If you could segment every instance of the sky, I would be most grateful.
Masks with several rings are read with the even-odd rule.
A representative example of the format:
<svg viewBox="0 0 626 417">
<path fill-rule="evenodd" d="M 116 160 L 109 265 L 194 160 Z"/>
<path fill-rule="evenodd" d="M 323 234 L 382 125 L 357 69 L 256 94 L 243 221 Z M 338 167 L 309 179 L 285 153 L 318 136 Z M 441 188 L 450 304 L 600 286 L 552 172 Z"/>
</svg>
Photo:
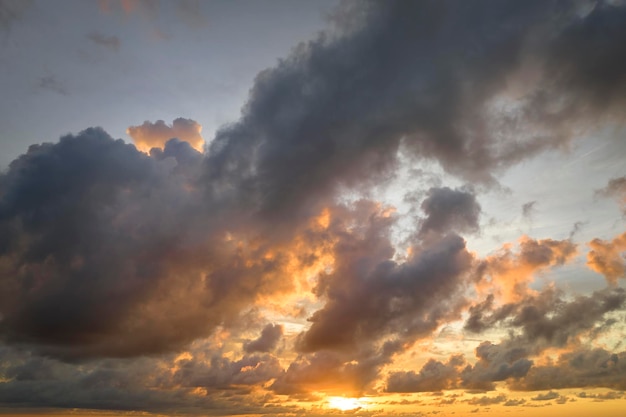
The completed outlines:
<svg viewBox="0 0 626 417">
<path fill-rule="evenodd" d="M 0 0 L 0 414 L 20 416 L 487 416 L 622 416 L 626 401 L 626 5 L 624 1 L 482 1 L 126 0 Z"/>
</svg>

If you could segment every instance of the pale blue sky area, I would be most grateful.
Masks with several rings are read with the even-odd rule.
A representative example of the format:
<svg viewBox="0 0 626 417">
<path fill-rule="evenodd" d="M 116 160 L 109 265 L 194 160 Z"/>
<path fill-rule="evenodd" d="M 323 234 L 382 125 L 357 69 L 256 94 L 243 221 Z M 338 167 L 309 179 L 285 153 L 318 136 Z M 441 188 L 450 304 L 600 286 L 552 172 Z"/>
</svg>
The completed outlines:
<svg viewBox="0 0 626 417">
<path fill-rule="evenodd" d="M 124 2 L 71 0 L 39 1 L 6 3 L 16 14 L 0 27 L 0 148 L 0 169 L 5 169 L 10 161 L 25 151 L 30 144 L 57 140 L 60 135 L 77 132 L 91 126 L 101 126 L 114 137 L 128 140 L 125 131 L 128 126 L 161 119 L 169 123 L 179 117 L 194 119 L 202 125 L 204 138 L 210 141 L 213 131 L 223 124 L 236 120 L 256 74 L 273 65 L 301 41 L 309 39 L 326 26 L 327 13 L 337 2 L 333 0 L 307 1 L 284 1 L 246 0 L 198 2 L 128 2 L 134 9 L 123 10 Z"/>
</svg>

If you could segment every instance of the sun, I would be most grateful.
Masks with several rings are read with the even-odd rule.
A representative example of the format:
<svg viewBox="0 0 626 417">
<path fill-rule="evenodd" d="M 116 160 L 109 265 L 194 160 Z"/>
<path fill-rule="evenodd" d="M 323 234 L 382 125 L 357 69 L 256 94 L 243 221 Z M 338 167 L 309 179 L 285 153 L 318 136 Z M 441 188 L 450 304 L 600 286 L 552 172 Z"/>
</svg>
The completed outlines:
<svg viewBox="0 0 626 417">
<path fill-rule="evenodd" d="M 342 411 L 354 410 L 355 409 L 362 408 L 365 406 L 365 402 L 358 398 L 334 397 L 328 397 L 327 401 L 330 408 L 338 409 Z"/>
</svg>

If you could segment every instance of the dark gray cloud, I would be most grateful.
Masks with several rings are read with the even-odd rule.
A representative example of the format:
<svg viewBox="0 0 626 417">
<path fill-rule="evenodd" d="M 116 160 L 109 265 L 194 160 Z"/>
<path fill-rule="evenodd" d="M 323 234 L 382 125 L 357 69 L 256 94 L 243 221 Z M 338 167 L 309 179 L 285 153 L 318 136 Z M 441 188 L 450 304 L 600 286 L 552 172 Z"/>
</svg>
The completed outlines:
<svg viewBox="0 0 626 417">
<path fill-rule="evenodd" d="M 549 392 L 542 394 L 538 394 L 537 396 L 530 398 L 534 401 L 546 401 L 556 399 L 560 397 L 558 393 L 553 391 L 549 391 Z"/>
<path fill-rule="evenodd" d="M 602 189 L 597 191 L 596 194 L 601 196 L 608 197 L 612 197 L 616 199 L 619 203 L 623 211 L 626 213 L 626 176 L 622 177 L 616 178 L 610 180 L 606 187 Z"/>
<path fill-rule="evenodd" d="M 426 199 L 422 202 L 421 207 L 427 216 L 422 222 L 419 235 L 424 237 L 430 233 L 443 234 L 451 231 L 462 232 L 474 232 L 478 230 L 479 226 L 479 217 L 481 208 L 476 199 L 476 196 L 469 190 L 458 189 L 454 190 L 447 187 L 441 188 L 432 188 L 428 191 Z"/>
<path fill-rule="evenodd" d="M 493 308 L 493 297 L 488 297 L 486 301 L 469 309 L 471 316 L 467 323 L 481 330 L 500 324 L 509 331 L 509 336 L 500 343 L 482 342 L 475 350 L 476 362 L 470 365 L 461 355 L 452 356 L 447 363 L 431 360 L 424 365 L 419 373 L 412 371 L 401 371 L 390 374 L 387 380 L 386 390 L 390 392 L 423 392 L 460 388 L 482 391 L 495 390 L 495 382 L 507 381 L 508 386 L 518 389 L 541 390 L 561 387 L 548 385 L 537 385 L 545 372 L 556 372 L 552 366 L 535 368 L 533 359 L 549 348 L 580 344 L 580 335 L 592 335 L 602 328 L 616 323 L 605 316 L 608 312 L 623 311 L 626 301 L 626 291 L 620 288 L 607 289 L 596 292 L 589 296 L 580 296 L 570 300 L 563 300 L 558 292 L 548 288 L 536 296 L 527 298 L 517 304 L 507 304 Z M 555 380 L 565 375 L 557 374 Z M 585 385 L 570 385 L 574 387 Z"/>
<path fill-rule="evenodd" d="M 402 393 L 413 392 L 433 392 L 458 388 L 458 376 L 461 370 L 467 363 L 461 354 L 452 357 L 445 363 L 431 359 L 423 366 L 419 372 L 409 371 L 394 372 L 389 376 L 385 390 L 388 392 L 398 392 Z"/>
<path fill-rule="evenodd" d="M 556 363 L 549 365 L 533 367 L 524 379 L 512 383 L 512 388 L 520 390 L 539 390 L 569 388 L 602 387 L 622 390 L 626 390 L 626 352 L 614 353 L 598 348 L 596 349 L 579 349 L 561 355 Z"/>
<path fill-rule="evenodd" d="M 470 315 L 464 327 L 468 330 L 479 332 L 497 325 L 510 329 L 517 329 L 521 332 L 514 340 L 520 346 L 530 347 L 530 351 L 540 350 L 546 346 L 553 346 L 562 347 L 573 341 L 577 340 L 578 336 L 586 332 L 592 331 L 606 321 L 605 315 L 610 312 L 624 309 L 626 302 L 626 291 L 620 288 L 607 289 L 595 292 L 589 296 L 578 296 L 571 300 L 564 299 L 558 291 L 549 288 L 534 296 L 529 296 L 518 303 L 510 303 L 497 307 L 493 307 L 493 297 L 489 297 L 483 302 L 469 308 Z"/>
<path fill-rule="evenodd" d="M 478 361 L 472 366 L 465 367 L 460 374 L 461 382 L 461 386 L 472 390 L 485 391 L 496 389 L 494 382 L 523 378 L 533 365 L 533 361 L 528 359 L 529 353 L 525 348 L 514 346 L 506 343 L 496 344 L 489 342 L 483 342 L 477 347 L 475 351 Z"/>
<path fill-rule="evenodd" d="M 59 94 L 65 96 L 67 96 L 69 93 L 64 83 L 59 80 L 55 75 L 49 75 L 44 77 L 40 78 L 37 84 L 37 88 L 44 90 L 48 90 Z"/>
<path fill-rule="evenodd" d="M 430 359 L 418 373 L 411 371 L 399 371 L 391 373 L 387 378 L 386 392 L 427 392 L 450 389 L 467 389 L 473 391 L 489 391 L 495 389 L 495 382 L 523 378 L 532 366 L 533 362 L 527 358 L 529 352 L 523 348 L 519 348 L 504 344 L 493 344 L 489 342 L 483 342 L 475 350 L 477 360 L 473 365 L 468 363 L 462 355 L 452 355 L 446 363 Z"/>
<path fill-rule="evenodd" d="M 535 209 L 535 205 L 538 203 L 536 201 L 532 201 L 526 203 L 522 205 L 522 216 L 527 219 L 530 219 Z"/>
<path fill-rule="evenodd" d="M 594 394 L 588 393 L 583 391 L 578 394 L 577 393 L 577 397 L 582 398 L 586 398 L 593 399 L 596 401 L 612 400 L 616 399 L 620 399 L 624 397 L 624 392 L 616 391 L 611 391 L 603 393 L 598 394 Z"/>
<path fill-rule="evenodd" d="M 577 64 L 593 62 L 594 48 L 576 49 L 577 32 L 597 29 L 597 42 L 611 43 L 601 53 L 602 59 L 623 61 L 623 31 L 617 23 L 623 21 L 623 9 L 599 3 L 592 13 L 581 19 L 573 2 L 486 2 L 471 6 L 460 2 L 387 2 L 353 3 L 340 21 L 344 26 L 313 41 L 299 45 L 290 56 L 258 76 L 240 121 L 220 131 L 212 143 L 207 165 L 212 186 L 221 193 L 225 188 L 246 189 L 246 193 L 231 196 L 244 199 L 247 206 L 268 213 L 284 213 L 287 207 L 300 209 L 321 199 L 338 184 L 352 184 L 386 176 L 394 167 L 399 146 L 416 156 L 438 160 L 446 170 L 469 180 L 494 181 L 492 173 L 545 149 L 561 146 L 571 135 L 563 131 L 574 127 L 569 117 L 584 107 L 587 116 L 575 114 L 585 121 L 607 109 L 606 102 L 589 112 L 586 96 L 592 94 L 610 101 L 624 96 L 615 92 L 625 86 L 622 77 L 610 71 L 601 84 L 582 73 Z M 524 89 L 543 93 L 530 94 L 514 115 L 494 115 L 489 100 L 508 96 L 511 83 L 523 75 L 526 60 L 536 61 L 549 76 Z M 510 132 L 526 122 L 538 127 L 538 132 Z M 611 27 L 606 30 L 596 21 L 607 20 Z M 553 109 L 560 100 L 568 104 L 564 109 Z M 617 85 L 617 90 L 603 88 L 608 81 Z M 568 48 L 577 54 L 554 52 Z M 551 74 L 560 71 L 558 79 Z"/>
<path fill-rule="evenodd" d="M 97 32 L 87 34 L 87 38 L 93 42 L 97 45 L 105 47 L 118 52 L 121 42 L 117 36 L 107 36 Z"/>
<path fill-rule="evenodd" d="M 412 255 L 406 262 L 398 263 L 392 260 L 394 253 L 390 240 L 390 227 L 393 223 L 392 219 L 379 212 L 369 203 L 362 203 L 360 209 L 365 212 L 359 215 L 366 221 L 351 230 L 348 224 L 335 224 L 340 241 L 336 245 L 334 271 L 320 275 L 315 294 L 326 301 L 324 307 L 314 313 L 310 319 L 312 326 L 301 336 L 299 347 L 302 351 L 309 352 L 325 349 L 349 350 L 358 347 L 362 341 L 372 341 L 387 335 L 396 335 L 403 338 L 429 334 L 444 319 L 456 315 L 465 272 L 469 271 L 473 258 L 466 249 L 464 240 L 455 234 L 447 235 L 428 247 L 414 246 Z"/>
<path fill-rule="evenodd" d="M 27 153 L 12 163 L 7 173 L 0 176 L 0 254 L 2 265 L 0 302 L 3 319 L 0 328 L 3 339 L 9 342 L 36 345 L 49 354 L 70 357 L 107 355 L 128 356 L 177 348 L 210 331 L 228 317 L 235 316 L 257 296 L 289 285 L 289 280 L 280 273 L 282 258 L 264 259 L 258 252 L 265 253 L 264 244 L 241 248 L 226 238 L 221 218 L 207 216 L 208 205 L 197 183 L 202 156 L 186 143 L 173 140 L 151 156 L 138 152 L 135 147 L 112 139 L 100 129 L 89 129 L 76 136 L 64 136 L 59 143 L 32 146 Z"/>
<path fill-rule="evenodd" d="M 276 358 L 266 355 L 245 356 L 237 360 L 228 359 L 220 355 L 218 348 L 208 355 L 194 351 L 184 358 L 178 358 L 174 355 L 148 358 L 116 359 L 95 360 L 77 365 L 35 355 L 30 352 L 1 347 L 0 352 L 0 374 L 11 381 L 0 384 L 0 401 L 4 407 L 27 408 L 80 408 L 125 411 L 144 411 L 157 413 L 216 414 L 246 410 L 253 412 L 275 410 L 260 398 L 246 394 L 279 375 L 282 370 Z M 228 399 L 219 393 L 225 389 L 233 394 Z M 198 389 L 204 394 L 198 396 Z"/>
<path fill-rule="evenodd" d="M 244 351 L 249 353 L 254 352 L 268 352 L 274 349 L 283 335 L 283 328 L 281 325 L 273 324 L 268 324 L 263 329 L 259 338 L 248 342 L 244 344 Z"/>
<path fill-rule="evenodd" d="M 391 228 L 396 219 L 384 208 L 373 202 L 361 200 L 353 206 L 336 206 L 331 209 L 327 240 L 333 242 L 333 270 L 319 274 L 315 293 L 325 304 L 308 319 L 313 324 L 298 336 L 295 348 L 302 353 L 301 359 L 290 366 L 284 377 L 277 379 L 274 389 L 280 393 L 296 393 L 313 387 L 323 381 L 332 385 L 338 380 L 344 381 L 343 388 L 358 393 L 369 388 L 369 384 L 374 381 L 383 365 L 390 363 L 394 355 L 404 350 L 418 338 L 427 336 L 442 322 L 458 315 L 465 302 L 461 294 L 464 288 L 464 278 L 472 263 L 472 257 L 466 249 L 463 239 L 454 234 L 441 237 L 430 246 L 422 247 L 415 245 L 411 257 L 402 263 L 393 261 L 394 251 L 391 241 Z"/>
<path fill-rule="evenodd" d="M 474 405 L 487 406 L 491 405 L 498 404 L 505 402 L 507 399 L 505 395 L 497 395 L 499 396 L 491 397 L 487 396 L 477 397 L 471 399 L 467 401 L 469 405 L 470 404 Z"/>
</svg>

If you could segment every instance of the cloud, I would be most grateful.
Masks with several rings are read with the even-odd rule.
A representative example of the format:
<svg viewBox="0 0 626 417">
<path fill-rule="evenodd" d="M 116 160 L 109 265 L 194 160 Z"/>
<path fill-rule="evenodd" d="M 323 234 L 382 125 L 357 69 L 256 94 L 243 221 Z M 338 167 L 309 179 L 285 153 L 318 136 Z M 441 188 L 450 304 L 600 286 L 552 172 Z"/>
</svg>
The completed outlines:
<svg viewBox="0 0 626 417">
<path fill-rule="evenodd" d="M 43 90 L 48 90 L 59 94 L 65 96 L 70 95 L 65 85 L 54 76 L 50 75 L 40 78 L 38 82 L 37 87 Z"/>
<path fill-rule="evenodd" d="M 556 399 L 560 397 L 559 393 L 552 391 L 550 391 L 544 394 L 539 394 L 531 399 L 534 401 L 546 401 Z"/>
<path fill-rule="evenodd" d="M 202 152 L 204 145 L 204 140 L 201 134 L 202 126 L 191 119 L 178 118 L 173 121 L 171 126 L 167 125 L 163 120 L 158 120 L 153 123 L 146 120 L 142 125 L 136 126 L 130 126 L 126 132 L 133 140 L 138 149 L 145 152 L 149 152 L 153 148 L 163 148 L 167 141 L 174 138 L 187 142 L 195 149 Z"/>
<path fill-rule="evenodd" d="M 471 265 L 472 257 L 466 250 L 464 240 L 455 234 L 443 237 L 431 246 L 421 248 L 417 244 L 413 249 L 412 256 L 403 263 L 397 263 L 392 260 L 394 250 L 389 240 L 390 228 L 394 220 L 369 202 L 362 202 L 356 207 L 363 222 L 351 227 L 347 224 L 335 223 L 340 240 L 335 244 L 334 257 L 334 271 L 321 274 L 315 291 L 317 296 L 326 300 L 324 306 L 310 317 L 311 327 L 301 335 L 298 346 L 303 352 L 312 352 L 323 349 L 352 350 L 363 341 L 372 341 L 386 336 L 413 337 L 429 334 L 442 320 L 457 314 L 456 307 L 463 285 L 463 277 Z"/>
<path fill-rule="evenodd" d="M 487 406 L 491 405 L 498 404 L 505 402 L 507 399 L 505 395 L 497 395 L 499 396 L 492 397 L 484 396 L 476 398 L 473 398 L 467 401 L 468 403 L 469 404 L 474 405 Z"/>
<path fill-rule="evenodd" d="M 527 219 L 530 219 L 535 209 L 535 205 L 538 203 L 535 201 L 531 201 L 522 205 L 522 216 Z"/>
<path fill-rule="evenodd" d="M 537 274 L 550 268 L 562 265 L 572 260 L 577 253 L 576 245 L 569 240 L 562 240 L 544 239 L 536 240 L 523 235 L 518 242 L 519 251 L 514 252 L 512 244 L 506 244 L 494 254 L 488 256 L 478 264 L 475 274 L 475 281 L 477 289 L 482 293 L 493 293 L 506 302 L 519 300 L 533 291 L 528 287 Z"/>
<path fill-rule="evenodd" d="M 283 334 L 283 327 L 280 325 L 273 324 L 269 324 L 264 327 L 259 338 L 251 341 L 244 344 L 244 351 L 249 353 L 256 352 L 268 352 L 274 349 L 279 341 Z"/>
<path fill-rule="evenodd" d="M 277 394 L 294 396 L 312 392 L 323 392 L 327 394 L 337 394 L 361 397 L 365 391 L 373 392 L 371 384 L 375 381 L 382 367 L 390 363 L 393 356 L 404 348 L 400 342 L 388 341 L 377 347 L 367 346 L 352 352 L 340 352 L 328 350 L 322 350 L 309 354 L 299 355 L 275 381 L 269 388 Z"/>
<path fill-rule="evenodd" d="M 577 393 L 577 397 L 582 398 L 590 398 L 596 401 L 612 400 L 616 399 L 620 399 L 624 397 L 624 393 L 622 392 L 611 391 L 603 393 L 597 394 L 591 394 L 583 391 L 578 394 Z"/>
<path fill-rule="evenodd" d="M 507 380 L 512 378 L 517 379 L 524 377 L 532 366 L 534 362 L 527 358 L 529 353 L 525 348 L 512 346 L 503 343 L 497 345 L 487 341 L 480 344 L 475 350 L 478 361 L 472 366 L 468 366 L 460 372 L 461 386 L 469 389 L 483 391 L 494 390 L 495 386 L 494 382 Z"/>
<path fill-rule="evenodd" d="M 481 210 L 474 194 L 470 191 L 461 189 L 453 190 L 447 187 L 441 188 L 432 188 L 427 192 L 427 197 L 422 203 L 421 208 L 426 213 L 427 217 L 422 221 L 419 236 L 425 236 L 429 233 L 444 234 L 451 231 L 464 232 L 474 232 L 478 230 L 479 226 L 479 217 Z"/>
<path fill-rule="evenodd" d="M 499 323 L 510 335 L 497 344 L 487 341 L 480 343 L 475 350 L 476 362 L 472 364 L 459 355 L 451 356 L 447 363 L 430 359 L 418 373 L 411 371 L 392 372 L 388 377 L 386 388 L 387 392 L 423 392 L 463 388 L 476 391 L 487 391 L 496 389 L 495 382 L 506 381 L 508 386 L 517 389 L 537 390 L 560 387 L 542 386 L 525 388 L 526 378 L 534 378 L 535 367 L 533 358 L 538 356 L 547 349 L 555 347 L 562 348 L 572 345 L 580 345 L 581 335 L 590 335 L 600 327 L 614 323 L 605 317 L 607 313 L 623 310 L 626 303 L 626 292 L 620 288 L 611 288 L 596 292 L 589 296 L 579 296 L 571 300 L 562 300 L 559 293 L 549 287 L 536 296 L 530 296 L 517 304 L 506 304 L 498 308 L 493 308 L 493 297 L 488 298 L 480 307 L 481 315 L 489 312 L 491 316 L 481 316 L 482 323 L 478 326 L 476 317 L 478 309 L 470 308 L 471 318 L 467 321 L 482 330 L 493 327 Z"/>
<path fill-rule="evenodd" d="M 105 410 L 163 413 L 206 414 L 207 410 L 219 409 L 224 412 L 246 409 L 254 412 L 278 410 L 255 395 L 255 390 L 275 377 L 282 371 L 277 358 L 266 355 L 249 355 L 235 360 L 221 356 L 215 346 L 211 346 L 213 352 L 208 355 L 198 351 L 187 352 L 183 355 L 171 355 L 125 359 L 100 359 L 82 363 L 78 365 L 35 355 L 30 352 L 3 347 L 0 350 L 1 365 L 0 370 L 7 380 L 0 384 L 0 400 L 5 407 L 28 408 L 79 408 Z M 232 397 L 227 401 L 219 394 L 223 389 L 238 394 L 240 398 Z"/>
<path fill-rule="evenodd" d="M 503 403 L 504 406 L 518 406 L 523 404 L 527 401 L 524 399 L 510 399 Z"/>
<path fill-rule="evenodd" d="M 86 37 L 96 44 L 110 49 L 118 52 L 121 42 L 117 36 L 106 36 L 99 33 L 95 32 L 88 35 Z"/>
<path fill-rule="evenodd" d="M 0 29 L 8 31 L 15 22 L 21 20 L 28 9 L 32 6 L 33 2 L 32 0 L 0 0 Z"/>
<path fill-rule="evenodd" d="M 395 372 L 389 375 L 385 390 L 388 392 L 397 392 L 401 393 L 416 392 L 433 392 L 457 388 L 457 381 L 460 370 L 466 365 L 466 361 L 461 355 L 451 357 L 447 363 L 444 363 L 431 359 L 424 365 L 418 373 L 411 371 L 403 371 Z"/>
<path fill-rule="evenodd" d="M 493 308 L 492 299 L 488 297 L 485 302 L 476 305 L 470 308 L 470 316 L 465 324 L 466 329 L 479 332 L 499 324 L 508 329 L 518 329 L 522 332 L 512 339 L 512 345 L 528 348 L 532 352 L 540 351 L 549 346 L 563 347 L 575 340 L 582 334 L 594 330 L 598 324 L 605 323 L 605 314 L 625 308 L 626 292 L 620 288 L 607 289 L 595 292 L 588 296 L 581 295 L 569 300 L 564 300 L 559 292 L 551 288 L 547 288 L 535 296 L 529 296 L 517 303 L 505 304 L 498 308 Z"/>
<path fill-rule="evenodd" d="M 496 182 L 493 173 L 544 150 L 561 147 L 570 140 L 579 123 L 589 124 L 614 108 L 608 105 L 625 96 L 615 93 L 626 86 L 616 70 L 603 74 L 617 89 L 608 89 L 579 70 L 578 63 L 587 68 L 595 49 L 587 46 L 577 54 L 555 53 L 561 49 L 574 50 L 580 31 L 598 29 L 597 42 L 608 43 L 601 55 L 603 62 L 619 55 L 624 33 L 620 25 L 622 10 L 602 4 L 582 20 L 574 7 L 542 2 L 525 2 L 524 7 L 511 2 L 497 2 L 481 8 L 453 3 L 410 3 L 394 1 L 355 4 L 338 21 L 342 25 L 312 41 L 300 44 L 289 57 L 282 60 L 276 68 L 259 73 L 240 121 L 220 130 L 212 143 L 208 162 L 211 181 L 216 188 L 247 189 L 246 205 L 276 216 L 297 213 L 332 192 L 339 185 L 355 185 L 383 179 L 395 168 L 400 147 L 405 156 L 438 161 L 446 171 L 469 181 Z M 544 70 L 537 73 L 550 75 L 530 83 L 522 80 L 528 60 Z M 510 86 L 523 81 L 528 94 L 517 102 L 511 97 Z M 514 100 L 513 110 L 503 114 L 493 109 L 497 100 Z M 588 108 L 587 95 L 594 95 L 597 108 Z M 553 109 L 552 103 L 567 102 L 567 107 Z M 611 24 L 606 29 L 597 22 L 601 20 Z M 554 82 L 563 79 L 573 83 Z"/>
<path fill-rule="evenodd" d="M 603 275 L 609 284 L 616 285 L 619 278 L 626 278 L 626 257 L 623 255 L 626 250 L 626 233 L 616 236 L 612 241 L 606 241 L 599 239 L 594 239 L 587 244 L 591 249 L 587 255 L 587 265 L 593 270 Z"/>
<path fill-rule="evenodd" d="M 113 140 L 101 129 L 89 129 L 76 136 L 64 136 L 57 144 L 33 145 L 27 153 L 11 163 L 8 171 L 0 176 L 0 253 L 2 269 L 0 276 L 2 315 L 0 331 L 5 341 L 29 345 L 53 355 L 68 358 L 91 356 L 129 356 L 175 349 L 209 333 L 226 318 L 235 316 L 259 296 L 290 288 L 285 257 L 268 258 L 266 243 L 232 239 L 234 219 L 204 214 L 210 209 L 198 181 L 203 156 L 184 142 L 170 140 L 163 150 L 148 156 L 119 140 Z"/>
<path fill-rule="evenodd" d="M 600 348 L 592 349 L 583 348 L 562 354 L 554 365 L 537 366 L 533 367 L 525 378 L 512 383 L 512 388 L 522 390 L 536 390 L 593 387 L 602 387 L 620 390 L 626 389 L 626 352 L 613 353 Z"/>
</svg>

